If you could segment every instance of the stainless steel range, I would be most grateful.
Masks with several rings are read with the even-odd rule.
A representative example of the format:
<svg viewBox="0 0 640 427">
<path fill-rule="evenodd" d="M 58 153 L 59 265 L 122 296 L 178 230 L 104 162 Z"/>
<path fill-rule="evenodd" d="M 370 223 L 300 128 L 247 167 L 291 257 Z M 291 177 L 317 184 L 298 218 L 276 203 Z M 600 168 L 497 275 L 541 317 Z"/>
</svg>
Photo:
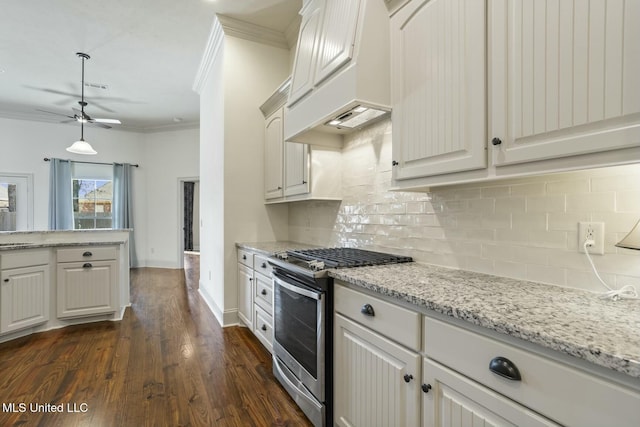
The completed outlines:
<svg viewBox="0 0 640 427">
<path fill-rule="evenodd" d="M 327 273 L 332 269 L 387 264 L 413 261 L 409 257 L 352 248 L 326 248 L 321 249 L 296 250 L 279 253 L 269 258 L 269 262 L 274 268 L 274 340 L 273 371 L 275 376 L 285 388 L 314 425 L 318 427 L 333 424 L 332 413 L 333 303 L 332 280 Z"/>
</svg>

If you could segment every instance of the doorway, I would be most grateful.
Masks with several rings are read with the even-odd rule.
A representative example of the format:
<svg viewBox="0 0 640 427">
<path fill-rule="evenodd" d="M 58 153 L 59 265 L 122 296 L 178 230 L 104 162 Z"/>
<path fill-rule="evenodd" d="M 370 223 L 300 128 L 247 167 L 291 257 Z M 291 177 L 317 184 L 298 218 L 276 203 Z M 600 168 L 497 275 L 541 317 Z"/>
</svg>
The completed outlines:
<svg viewBox="0 0 640 427">
<path fill-rule="evenodd" d="M 200 208 L 199 191 L 199 181 L 183 181 L 183 248 L 185 252 L 199 252 L 200 248 L 200 223 L 199 212 Z"/>
</svg>

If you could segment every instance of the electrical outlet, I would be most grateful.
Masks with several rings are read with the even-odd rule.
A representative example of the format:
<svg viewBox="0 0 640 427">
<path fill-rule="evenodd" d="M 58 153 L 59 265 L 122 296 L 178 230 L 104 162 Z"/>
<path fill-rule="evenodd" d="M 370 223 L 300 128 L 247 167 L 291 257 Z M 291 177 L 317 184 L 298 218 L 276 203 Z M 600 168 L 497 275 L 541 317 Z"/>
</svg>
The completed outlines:
<svg viewBox="0 0 640 427">
<path fill-rule="evenodd" d="M 578 251 L 584 253 L 584 244 L 585 240 L 592 240 L 593 244 L 588 247 L 589 254 L 604 254 L 604 222 L 578 222 Z"/>
</svg>

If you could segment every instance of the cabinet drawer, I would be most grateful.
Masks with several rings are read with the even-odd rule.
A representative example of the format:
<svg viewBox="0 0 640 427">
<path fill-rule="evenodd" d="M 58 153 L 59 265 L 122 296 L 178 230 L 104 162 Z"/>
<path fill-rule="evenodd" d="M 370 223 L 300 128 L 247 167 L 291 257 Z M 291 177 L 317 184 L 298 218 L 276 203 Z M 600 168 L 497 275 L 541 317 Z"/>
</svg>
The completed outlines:
<svg viewBox="0 0 640 427">
<path fill-rule="evenodd" d="M 411 349 L 419 351 L 421 339 L 420 334 L 421 325 L 420 314 L 363 293 L 335 284 L 334 305 L 336 311 L 382 334 Z M 368 308 L 372 309 L 372 314 L 365 314 Z"/>
<path fill-rule="evenodd" d="M 238 262 L 251 268 L 253 268 L 253 254 L 249 251 L 242 249 L 238 249 L 237 252 L 237 256 Z"/>
<path fill-rule="evenodd" d="M 272 266 L 267 262 L 267 257 L 260 255 L 254 255 L 253 268 L 255 271 L 260 273 L 270 278 L 272 271 Z"/>
<path fill-rule="evenodd" d="M 268 314 L 272 315 L 273 310 L 272 307 L 272 300 L 273 296 L 272 289 L 272 279 L 261 274 L 257 272 L 254 274 L 255 286 L 254 302 L 264 309 Z"/>
<path fill-rule="evenodd" d="M 44 249 L 42 250 L 37 250 L 29 249 L 27 250 L 7 251 L 2 253 L 0 256 L 0 266 L 3 270 L 41 265 L 45 265 L 49 263 L 49 250 Z"/>
<path fill-rule="evenodd" d="M 574 368 L 505 343 L 441 321 L 425 317 L 424 324 L 424 348 L 427 356 L 559 423 L 571 426 L 602 426 L 606 425 L 627 426 L 635 426 L 640 416 L 640 393 L 606 381 Z M 522 378 L 518 381 L 511 380 L 498 375 L 489 370 L 490 362 L 497 357 L 506 358 L 516 366 Z"/>
<path fill-rule="evenodd" d="M 63 248 L 57 250 L 57 262 L 74 262 L 87 261 L 110 260 L 115 260 L 117 257 L 117 251 L 116 247 L 110 246 L 90 247 L 83 247 Z"/>
<path fill-rule="evenodd" d="M 273 323 L 272 316 L 267 313 L 258 306 L 255 307 L 254 326 L 254 332 L 256 336 L 269 351 L 272 352 L 273 344 Z"/>
</svg>

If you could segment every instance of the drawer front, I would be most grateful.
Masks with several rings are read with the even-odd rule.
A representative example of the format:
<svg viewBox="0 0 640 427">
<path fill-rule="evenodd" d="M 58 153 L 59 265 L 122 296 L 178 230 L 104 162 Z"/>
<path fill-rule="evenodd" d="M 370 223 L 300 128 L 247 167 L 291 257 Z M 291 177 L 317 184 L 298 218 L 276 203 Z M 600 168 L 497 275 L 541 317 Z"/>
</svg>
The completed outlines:
<svg viewBox="0 0 640 427">
<path fill-rule="evenodd" d="M 57 262 L 74 262 L 87 261 L 110 260 L 115 260 L 117 257 L 117 249 L 113 246 L 108 246 L 90 247 L 84 247 L 62 248 L 57 250 Z"/>
<path fill-rule="evenodd" d="M 248 267 L 253 268 L 253 253 L 249 251 L 242 249 L 238 249 L 237 252 L 237 256 L 238 262 Z"/>
<path fill-rule="evenodd" d="M 3 270 L 18 268 L 41 265 L 45 265 L 49 263 L 49 250 L 45 249 L 37 250 L 29 249 L 27 250 L 3 251 L 0 257 L 0 268 Z"/>
<path fill-rule="evenodd" d="M 257 272 L 254 276 L 255 284 L 255 290 L 254 301 L 269 314 L 272 315 L 273 310 L 272 306 L 273 306 L 272 298 L 273 300 L 272 285 L 272 279 L 261 274 Z"/>
<path fill-rule="evenodd" d="M 421 318 L 420 314 L 369 295 L 347 288 L 335 283 L 334 303 L 335 311 L 340 313 L 385 336 L 415 351 L 419 351 L 421 340 Z"/>
<path fill-rule="evenodd" d="M 268 262 L 266 256 L 256 254 L 254 257 L 253 267 L 255 271 L 260 273 L 268 277 L 271 277 L 272 270 L 272 266 Z"/>
<path fill-rule="evenodd" d="M 272 352 L 273 346 L 273 322 L 272 317 L 258 306 L 255 307 L 254 328 L 254 332 L 256 336 L 269 351 Z"/>
<path fill-rule="evenodd" d="M 590 375 L 574 368 L 513 346 L 429 317 L 424 318 L 424 348 L 427 356 L 527 407 L 559 423 L 570 426 L 602 426 L 606 425 L 627 426 L 637 425 L 637 421 L 640 416 L 640 394 L 631 390 Z M 491 371 L 488 366 L 497 357 L 505 358 L 514 364 L 522 378 L 518 381 L 505 378 Z"/>
</svg>

